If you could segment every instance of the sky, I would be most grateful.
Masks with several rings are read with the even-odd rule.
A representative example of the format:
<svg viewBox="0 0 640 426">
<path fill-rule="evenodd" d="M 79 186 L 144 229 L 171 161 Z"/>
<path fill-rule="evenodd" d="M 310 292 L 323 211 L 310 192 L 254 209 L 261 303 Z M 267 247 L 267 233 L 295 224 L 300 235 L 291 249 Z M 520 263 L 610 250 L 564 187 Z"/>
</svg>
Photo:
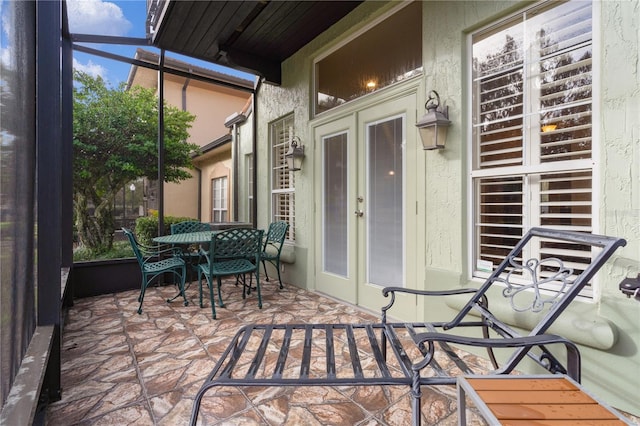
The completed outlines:
<svg viewBox="0 0 640 426">
<path fill-rule="evenodd" d="M 71 34 L 93 34 L 126 37 L 145 38 L 146 0 L 67 0 L 68 10 L 69 26 Z M 74 68 L 84 71 L 94 76 L 100 75 L 114 87 L 127 80 L 131 64 L 74 51 Z M 127 57 L 133 58 L 137 48 L 140 47 L 159 54 L 159 50 L 149 46 L 129 46 L 101 44 L 86 44 L 86 46 Z M 249 79 L 254 79 L 250 74 L 243 73 L 224 67 L 167 52 L 166 56 L 213 70 Z"/>
</svg>

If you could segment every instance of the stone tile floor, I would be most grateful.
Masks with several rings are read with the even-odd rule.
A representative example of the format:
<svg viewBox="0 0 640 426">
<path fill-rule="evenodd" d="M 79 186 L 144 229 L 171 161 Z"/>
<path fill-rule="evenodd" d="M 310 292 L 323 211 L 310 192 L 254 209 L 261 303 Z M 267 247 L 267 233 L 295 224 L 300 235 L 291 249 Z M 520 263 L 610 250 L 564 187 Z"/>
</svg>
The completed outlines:
<svg viewBox="0 0 640 426">
<path fill-rule="evenodd" d="M 197 284 L 193 283 L 187 293 L 190 303 L 185 308 L 179 299 L 167 304 L 166 299 L 175 295 L 174 286 L 154 287 L 147 290 L 142 315 L 136 314 L 138 291 L 133 291 L 78 300 L 68 311 L 63 334 L 62 371 L 63 399 L 47 407 L 46 425 L 183 425 L 188 423 L 195 394 L 234 334 L 242 324 L 250 322 L 261 323 L 334 323 L 376 322 L 376 316 L 318 294 L 287 285 L 281 291 L 272 283 L 263 283 L 263 308 L 258 310 L 255 292 L 243 300 L 240 289 L 229 280 L 222 286 L 226 307 L 217 309 L 217 320 L 212 319 L 208 300 L 201 309 L 197 300 Z M 410 425 L 410 400 L 408 387 L 386 387 L 218 388 L 204 396 L 199 424 L 240 425 Z M 455 387 L 439 386 L 423 388 L 422 411 L 424 425 L 457 425 Z M 470 411 L 471 424 L 485 424 Z"/>
</svg>

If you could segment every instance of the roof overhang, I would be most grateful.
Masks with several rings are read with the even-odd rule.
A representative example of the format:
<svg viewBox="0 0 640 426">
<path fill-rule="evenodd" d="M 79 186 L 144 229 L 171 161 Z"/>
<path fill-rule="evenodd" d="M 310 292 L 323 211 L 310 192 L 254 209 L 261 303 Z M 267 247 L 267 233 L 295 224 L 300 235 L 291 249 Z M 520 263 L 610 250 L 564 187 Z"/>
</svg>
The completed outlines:
<svg viewBox="0 0 640 426">
<path fill-rule="evenodd" d="M 256 82 L 229 75 L 218 71 L 214 71 L 168 57 L 164 61 L 164 66 L 163 70 L 170 73 L 174 73 L 188 79 L 195 79 L 207 82 L 214 82 L 219 85 L 239 90 L 252 92 Z M 135 54 L 134 59 L 137 62 L 142 61 L 153 65 L 160 63 L 160 55 L 138 47 Z M 129 72 L 126 86 L 128 90 L 132 85 L 139 66 L 134 63 Z"/>
<path fill-rule="evenodd" d="M 156 0 L 149 2 L 147 31 L 153 45 L 159 48 L 259 75 L 272 84 L 281 84 L 281 63 L 357 7 L 363 1 L 254 1 L 165 1 Z"/>
<path fill-rule="evenodd" d="M 191 154 L 192 160 L 197 161 L 203 161 L 212 156 L 217 154 L 223 150 L 222 148 L 229 149 L 230 151 L 230 142 L 232 141 L 232 137 L 230 134 L 226 134 L 218 138 L 203 146 L 199 150 L 199 152 L 195 152 Z"/>
</svg>

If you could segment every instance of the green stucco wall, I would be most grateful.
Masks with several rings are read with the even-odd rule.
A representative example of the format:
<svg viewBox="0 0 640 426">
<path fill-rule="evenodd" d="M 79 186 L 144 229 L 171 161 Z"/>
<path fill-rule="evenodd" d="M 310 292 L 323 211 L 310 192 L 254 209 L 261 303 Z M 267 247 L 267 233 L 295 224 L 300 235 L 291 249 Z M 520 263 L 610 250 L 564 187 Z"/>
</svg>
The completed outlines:
<svg viewBox="0 0 640 426">
<path fill-rule="evenodd" d="M 640 378 L 640 302 L 624 297 L 617 288 L 623 278 L 640 273 L 640 74 L 640 1 L 610 1 L 594 2 L 594 51 L 598 61 L 594 66 L 594 130 L 595 192 L 594 196 L 596 232 L 625 238 L 628 242 L 600 272 L 598 284 L 601 290 L 596 302 L 576 302 L 570 313 L 581 324 L 610 324 L 602 336 L 615 342 L 610 349 L 604 350 L 583 345 L 583 382 L 587 388 L 614 407 L 640 416 L 637 385 Z M 454 1 L 423 2 L 423 52 L 424 74 L 420 85 L 426 89 L 437 89 L 449 109 L 452 122 L 445 151 L 424 151 L 424 167 L 419 168 L 416 180 L 431 185 L 418 185 L 420 208 L 418 275 L 419 288 L 441 288 L 467 285 L 468 245 L 468 201 L 467 157 L 469 152 L 467 78 L 467 34 L 531 2 Z M 268 135 L 269 123 L 289 113 L 295 113 L 295 132 L 307 146 L 312 147 L 312 65 L 314 57 L 398 4 L 373 1 L 364 4 L 283 63 L 281 87 L 262 85 L 257 97 L 258 226 L 266 228 L 271 218 Z M 296 263 L 286 267 L 283 280 L 314 290 L 314 189 L 313 150 L 308 148 L 303 170 L 296 173 Z M 418 314 L 450 315 L 456 307 L 424 304 Z M 571 339 L 572 324 L 560 324 L 561 332 Z M 419 104 L 423 104 L 425 95 L 420 94 Z M 245 138 L 242 149 L 249 149 Z"/>
</svg>

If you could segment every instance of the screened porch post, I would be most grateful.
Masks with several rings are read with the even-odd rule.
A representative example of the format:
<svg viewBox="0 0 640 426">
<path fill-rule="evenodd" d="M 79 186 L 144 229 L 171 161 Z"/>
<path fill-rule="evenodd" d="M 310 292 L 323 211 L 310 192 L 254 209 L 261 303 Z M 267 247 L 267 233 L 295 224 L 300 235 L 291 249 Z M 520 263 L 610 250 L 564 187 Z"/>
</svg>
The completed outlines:
<svg viewBox="0 0 640 426">
<path fill-rule="evenodd" d="M 158 235 L 160 236 L 164 235 L 164 172 L 165 168 L 164 159 L 164 110 L 163 106 L 164 96 L 164 66 L 165 50 L 161 48 L 161 52 L 159 60 L 158 79 Z"/>
</svg>

